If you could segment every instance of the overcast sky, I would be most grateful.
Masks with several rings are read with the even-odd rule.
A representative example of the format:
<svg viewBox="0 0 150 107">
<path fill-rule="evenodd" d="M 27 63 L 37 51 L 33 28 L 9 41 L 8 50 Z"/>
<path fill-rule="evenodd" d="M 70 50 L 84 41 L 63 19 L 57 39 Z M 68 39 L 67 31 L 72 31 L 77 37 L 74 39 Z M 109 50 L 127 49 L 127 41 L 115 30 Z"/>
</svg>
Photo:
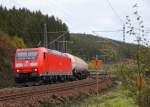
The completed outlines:
<svg viewBox="0 0 150 107">
<path fill-rule="evenodd" d="M 61 19 L 68 25 L 70 32 L 79 33 L 88 33 L 92 34 L 93 32 L 91 31 L 104 31 L 121 30 L 123 26 L 123 23 L 127 22 L 126 21 L 126 16 L 129 15 L 132 19 L 134 10 L 133 5 L 138 2 L 138 10 L 140 15 L 141 15 L 144 22 L 144 27 L 145 25 L 146 29 L 150 28 L 150 0 L 0 0 L 0 4 L 9 8 L 11 8 L 16 5 L 16 8 L 25 7 L 33 11 L 38 10 L 42 10 L 40 11 L 44 14 L 48 14 L 49 16 L 53 15 Z M 122 40 L 122 32 L 109 33 L 101 32 L 97 32 L 96 34 L 100 36 L 101 36 L 118 40 Z M 131 42 L 132 42 L 136 39 L 128 35 L 126 37 L 126 41 Z M 116 11 L 114 13 L 113 9 L 114 10 Z M 149 35 L 150 35 L 150 34 L 146 34 Z"/>
</svg>

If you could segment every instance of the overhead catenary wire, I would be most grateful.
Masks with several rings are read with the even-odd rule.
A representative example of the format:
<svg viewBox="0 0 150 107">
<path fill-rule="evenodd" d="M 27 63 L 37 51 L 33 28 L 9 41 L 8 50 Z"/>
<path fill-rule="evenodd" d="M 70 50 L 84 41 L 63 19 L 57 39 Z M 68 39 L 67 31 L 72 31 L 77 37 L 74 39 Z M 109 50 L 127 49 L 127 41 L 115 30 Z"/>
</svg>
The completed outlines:
<svg viewBox="0 0 150 107">
<path fill-rule="evenodd" d="M 121 23 L 122 25 L 124 22 L 121 18 L 113 7 L 110 1 L 108 0 L 106 0 L 112 10 L 115 15 L 119 20 Z"/>
<path fill-rule="evenodd" d="M 62 15 L 65 21 L 69 22 L 68 23 L 72 22 L 72 20 L 76 21 L 76 23 L 80 24 L 78 20 L 80 20 L 75 17 L 74 18 L 72 12 L 71 12 L 68 10 L 62 7 L 60 4 L 56 3 L 56 1 L 51 1 L 51 5 L 53 5 L 53 7 L 59 9 L 61 13 L 62 11 L 63 14 Z"/>
<path fill-rule="evenodd" d="M 121 32 L 123 30 L 119 29 L 121 30 L 103 30 L 91 31 L 94 32 L 104 32 L 106 33 L 109 32 L 107 33 L 112 32 Z"/>
<path fill-rule="evenodd" d="M 121 26 L 123 26 L 123 29 L 119 31 L 123 31 L 123 40 L 125 42 L 125 25 L 124 22 L 121 17 L 119 15 L 113 7 L 110 1 L 109 0 L 106 0 L 107 3 L 107 2 L 114 14 L 118 18 L 120 23 L 121 23 Z M 116 32 L 116 31 L 106 31 L 106 32 Z M 103 32 L 103 31 L 102 31 Z M 117 32 L 118 32 L 118 31 Z"/>
<path fill-rule="evenodd" d="M 64 35 L 68 33 L 66 32 L 63 33 L 63 34 L 59 36 L 54 40 L 48 44 L 48 46 L 54 43 L 59 39 L 64 36 L 66 36 Z"/>
</svg>

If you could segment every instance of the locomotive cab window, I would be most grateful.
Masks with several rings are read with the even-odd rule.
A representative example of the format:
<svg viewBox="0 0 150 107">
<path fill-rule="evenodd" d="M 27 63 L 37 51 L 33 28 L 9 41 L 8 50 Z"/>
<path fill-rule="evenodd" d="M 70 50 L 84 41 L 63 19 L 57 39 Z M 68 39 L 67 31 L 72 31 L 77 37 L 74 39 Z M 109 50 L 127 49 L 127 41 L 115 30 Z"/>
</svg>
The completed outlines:
<svg viewBox="0 0 150 107">
<path fill-rule="evenodd" d="M 16 59 L 19 60 L 28 60 L 26 59 L 36 60 L 38 57 L 38 51 L 26 51 L 22 52 L 18 52 L 16 55 Z"/>
</svg>

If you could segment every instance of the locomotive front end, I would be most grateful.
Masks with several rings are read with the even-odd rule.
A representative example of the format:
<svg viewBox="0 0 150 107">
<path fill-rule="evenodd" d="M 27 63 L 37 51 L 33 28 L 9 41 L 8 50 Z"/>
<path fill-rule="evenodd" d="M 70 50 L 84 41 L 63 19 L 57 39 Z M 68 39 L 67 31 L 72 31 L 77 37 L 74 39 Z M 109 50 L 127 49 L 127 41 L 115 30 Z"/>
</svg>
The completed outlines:
<svg viewBox="0 0 150 107">
<path fill-rule="evenodd" d="M 39 71 L 38 66 L 38 55 L 39 57 L 38 52 L 38 50 L 34 49 L 20 49 L 16 51 L 16 53 L 14 63 L 14 71 L 15 77 L 16 79 L 20 79 L 24 80 L 31 79 L 38 77 L 38 69 Z"/>
</svg>

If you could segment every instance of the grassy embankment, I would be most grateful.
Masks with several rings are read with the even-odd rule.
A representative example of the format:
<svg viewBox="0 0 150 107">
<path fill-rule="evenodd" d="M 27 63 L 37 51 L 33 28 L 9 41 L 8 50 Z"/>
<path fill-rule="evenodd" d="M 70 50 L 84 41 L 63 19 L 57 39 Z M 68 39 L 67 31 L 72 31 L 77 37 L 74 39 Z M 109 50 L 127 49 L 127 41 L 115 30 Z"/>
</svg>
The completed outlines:
<svg viewBox="0 0 150 107">
<path fill-rule="evenodd" d="M 41 103 L 41 107 L 52 107 L 50 106 L 57 107 L 138 107 L 135 103 L 133 99 L 131 98 L 133 97 L 128 96 L 128 91 L 124 90 L 119 86 L 116 88 L 111 90 L 111 91 L 105 93 L 97 94 L 99 95 L 91 94 L 86 94 L 86 95 L 84 94 L 76 98 L 71 99 L 73 100 L 67 101 L 63 104 L 58 104 L 54 105 L 47 102 L 46 102 L 42 104 Z"/>
<path fill-rule="evenodd" d="M 120 70 L 120 64 L 115 64 L 111 66 L 110 69 L 111 73 L 110 71 L 111 76 L 116 76 L 117 78 L 117 86 L 104 93 L 101 93 L 97 95 L 93 94 L 85 94 L 67 101 L 66 101 L 62 104 L 56 104 L 56 105 L 48 103 L 44 102 L 46 103 L 41 104 L 42 107 L 49 107 L 53 105 L 53 107 L 138 107 L 138 106 L 135 99 L 131 93 L 132 93 L 130 89 L 126 88 L 122 82 L 122 80 L 118 78 L 122 78 L 121 76 L 119 77 L 117 76 L 122 74 L 118 73 L 115 72 L 119 70 Z M 125 67 L 128 72 L 127 73 L 127 74 L 131 74 L 131 72 L 134 67 L 130 63 L 128 67 L 129 68 Z"/>
</svg>

